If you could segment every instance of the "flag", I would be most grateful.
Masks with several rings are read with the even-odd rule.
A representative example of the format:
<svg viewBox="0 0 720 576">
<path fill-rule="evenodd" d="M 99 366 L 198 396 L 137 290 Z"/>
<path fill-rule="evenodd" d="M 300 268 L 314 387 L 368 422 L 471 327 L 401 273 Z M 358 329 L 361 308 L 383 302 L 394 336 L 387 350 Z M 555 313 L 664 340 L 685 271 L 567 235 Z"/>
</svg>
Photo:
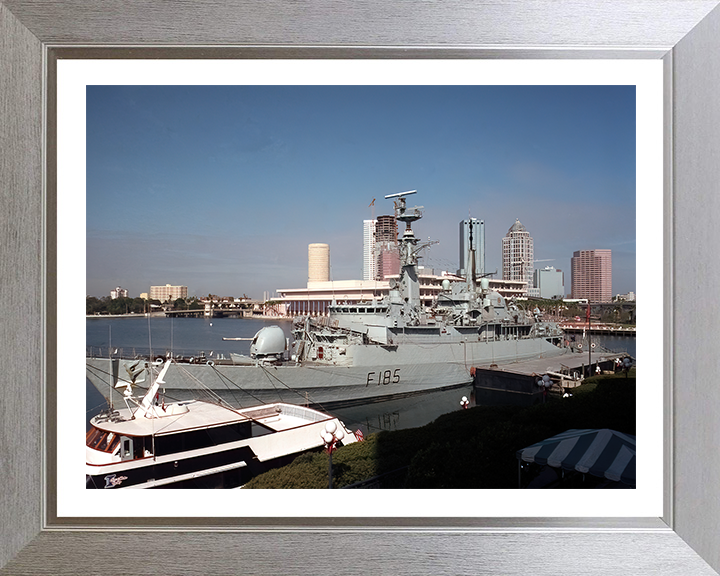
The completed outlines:
<svg viewBox="0 0 720 576">
<path fill-rule="evenodd" d="M 589 323 L 590 319 L 590 314 L 591 310 L 589 302 L 588 304 L 586 314 L 586 319 Z"/>
<path fill-rule="evenodd" d="M 355 433 L 355 434 L 357 441 L 361 442 L 364 441 L 364 436 L 361 430 L 359 428 Z"/>
</svg>

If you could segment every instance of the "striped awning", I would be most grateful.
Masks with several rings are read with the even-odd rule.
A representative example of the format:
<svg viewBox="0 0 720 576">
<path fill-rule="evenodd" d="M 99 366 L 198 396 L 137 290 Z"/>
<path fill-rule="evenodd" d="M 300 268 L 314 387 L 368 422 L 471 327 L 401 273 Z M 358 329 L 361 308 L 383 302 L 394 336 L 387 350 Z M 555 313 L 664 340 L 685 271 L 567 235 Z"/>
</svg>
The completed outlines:
<svg viewBox="0 0 720 576">
<path fill-rule="evenodd" d="M 518 451 L 516 455 L 519 461 L 545 465 L 566 470 L 575 470 L 579 472 L 605 478 L 612 481 L 619 481 L 634 487 L 636 483 L 636 438 L 632 436 L 608 429 L 572 429 Z"/>
</svg>

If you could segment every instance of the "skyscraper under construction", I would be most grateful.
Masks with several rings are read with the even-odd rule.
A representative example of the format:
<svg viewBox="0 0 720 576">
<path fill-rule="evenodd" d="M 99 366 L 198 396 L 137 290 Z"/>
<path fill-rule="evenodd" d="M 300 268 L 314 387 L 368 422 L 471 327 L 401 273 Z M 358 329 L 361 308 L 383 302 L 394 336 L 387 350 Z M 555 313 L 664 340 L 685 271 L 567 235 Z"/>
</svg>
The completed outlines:
<svg viewBox="0 0 720 576">
<path fill-rule="evenodd" d="M 394 216 L 388 215 L 384 216 L 378 216 L 376 220 L 365 220 L 363 224 L 363 280 L 384 280 L 388 275 L 399 274 L 399 259 L 397 235 L 398 235 L 397 222 Z"/>
</svg>

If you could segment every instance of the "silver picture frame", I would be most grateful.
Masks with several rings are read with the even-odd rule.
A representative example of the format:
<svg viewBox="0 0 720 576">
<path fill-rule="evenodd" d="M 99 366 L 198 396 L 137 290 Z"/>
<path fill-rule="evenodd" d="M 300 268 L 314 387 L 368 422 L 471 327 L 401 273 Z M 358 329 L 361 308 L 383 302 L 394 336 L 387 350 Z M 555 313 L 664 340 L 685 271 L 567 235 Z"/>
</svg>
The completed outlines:
<svg viewBox="0 0 720 576">
<path fill-rule="evenodd" d="M 712 219 L 720 207 L 717 185 L 720 180 L 720 10 L 718 0 L 587 1 L 460 0 L 456 2 L 331 2 L 320 0 L 298 3 L 227 0 L 223 2 L 141 2 L 0 0 L 0 283 L 3 305 L 0 314 L 0 479 L 0 574 L 250 574 L 418 574 L 684 574 L 713 575 L 720 569 L 720 426 L 715 343 L 720 314 L 712 299 L 720 277 L 715 249 L 720 243 L 720 228 Z M 665 75 L 664 220 L 664 270 L 657 270 L 657 286 L 664 291 L 664 359 L 664 406 L 664 512 L 661 518 L 270 518 L 264 519 L 58 518 L 55 514 L 54 473 L 57 455 L 53 349 L 57 335 L 54 234 L 55 228 L 54 67 L 58 58 L 138 57 L 353 58 L 645 58 L 663 60 Z"/>
</svg>

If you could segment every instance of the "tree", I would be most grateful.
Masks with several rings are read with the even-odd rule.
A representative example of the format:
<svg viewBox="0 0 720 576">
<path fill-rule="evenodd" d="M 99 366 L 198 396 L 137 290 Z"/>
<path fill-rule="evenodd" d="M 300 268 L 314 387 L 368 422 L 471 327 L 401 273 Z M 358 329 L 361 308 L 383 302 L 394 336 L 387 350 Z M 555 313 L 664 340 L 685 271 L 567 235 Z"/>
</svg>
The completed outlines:
<svg viewBox="0 0 720 576">
<path fill-rule="evenodd" d="M 95 297 L 89 296 L 86 299 L 86 315 L 92 315 L 99 314 L 105 312 L 105 306 L 103 302 L 99 299 Z"/>
</svg>

